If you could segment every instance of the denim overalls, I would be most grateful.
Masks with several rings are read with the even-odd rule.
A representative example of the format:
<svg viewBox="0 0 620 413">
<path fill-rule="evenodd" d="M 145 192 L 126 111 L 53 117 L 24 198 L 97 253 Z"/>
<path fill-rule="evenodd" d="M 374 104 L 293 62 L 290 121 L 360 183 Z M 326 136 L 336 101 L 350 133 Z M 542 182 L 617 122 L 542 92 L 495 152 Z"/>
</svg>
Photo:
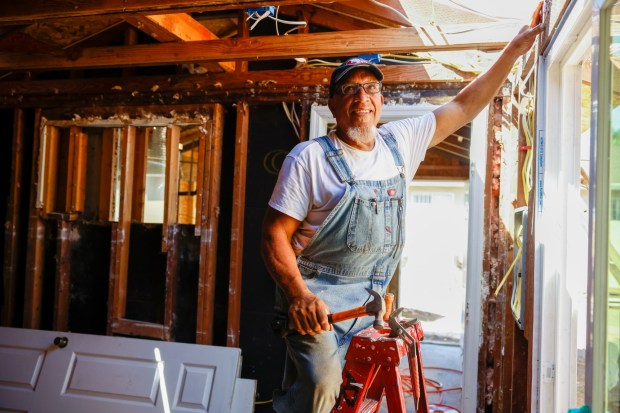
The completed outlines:
<svg viewBox="0 0 620 413">
<path fill-rule="evenodd" d="M 297 260 L 300 271 L 309 289 L 326 303 L 332 313 L 357 307 L 366 303 L 370 297 L 364 288 L 371 288 L 383 295 L 400 259 L 404 240 L 404 211 L 406 192 L 404 165 L 395 140 L 389 132 L 381 131 L 387 134 L 382 136 L 390 150 L 400 174 L 390 179 L 378 181 L 356 181 L 342 155 L 325 136 L 316 140 L 322 147 L 329 162 L 342 182 L 347 184 L 345 194 L 313 236 Z M 279 412 L 306 412 L 310 413 L 329 412 L 334 405 L 340 386 L 342 365 L 350 340 L 354 334 L 372 324 L 374 317 L 365 317 L 333 324 L 333 330 L 313 336 L 302 336 L 296 333 L 286 336 L 287 352 L 287 362 L 283 386 L 285 393 L 275 392 L 273 408 Z M 285 313 L 288 306 L 283 296 L 279 293 L 276 305 Z"/>
</svg>

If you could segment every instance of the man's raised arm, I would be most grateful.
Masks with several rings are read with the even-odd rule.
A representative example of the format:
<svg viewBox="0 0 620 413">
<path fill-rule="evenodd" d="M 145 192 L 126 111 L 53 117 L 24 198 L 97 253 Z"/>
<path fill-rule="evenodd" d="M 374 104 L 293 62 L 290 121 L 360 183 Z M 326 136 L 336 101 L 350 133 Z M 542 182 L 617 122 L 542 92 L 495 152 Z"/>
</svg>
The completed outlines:
<svg viewBox="0 0 620 413">
<path fill-rule="evenodd" d="M 541 23 L 534 27 L 524 26 L 505 48 L 495 63 L 485 72 L 479 76 L 461 91 L 457 95 L 452 101 L 438 108 L 434 112 L 436 119 L 436 130 L 428 147 L 435 146 L 475 117 L 490 101 L 496 94 L 499 88 L 504 82 L 512 69 L 517 58 L 528 51 L 544 28 Z"/>
</svg>

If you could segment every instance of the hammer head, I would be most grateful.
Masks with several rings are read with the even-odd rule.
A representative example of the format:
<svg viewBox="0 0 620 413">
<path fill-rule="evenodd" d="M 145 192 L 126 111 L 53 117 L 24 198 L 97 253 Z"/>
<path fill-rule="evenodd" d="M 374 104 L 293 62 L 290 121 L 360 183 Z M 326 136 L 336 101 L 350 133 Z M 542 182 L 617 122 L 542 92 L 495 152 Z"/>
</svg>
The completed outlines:
<svg viewBox="0 0 620 413">
<path fill-rule="evenodd" d="M 385 302 L 381 295 L 375 291 L 369 288 L 366 288 L 366 291 L 370 294 L 372 298 L 365 306 L 367 314 L 376 317 L 373 323 L 373 327 L 378 330 L 385 328 L 383 317 L 386 311 Z"/>
</svg>

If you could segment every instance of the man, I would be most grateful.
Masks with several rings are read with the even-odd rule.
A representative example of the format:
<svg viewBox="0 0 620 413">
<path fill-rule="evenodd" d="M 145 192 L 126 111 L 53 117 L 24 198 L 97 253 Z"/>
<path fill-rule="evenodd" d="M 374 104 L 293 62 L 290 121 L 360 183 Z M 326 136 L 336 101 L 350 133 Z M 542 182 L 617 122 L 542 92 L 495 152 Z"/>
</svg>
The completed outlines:
<svg viewBox="0 0 620 413">
<path fill-rule="evenodd" d="M 335 69 L 331 77 L 329 107 L 337 122 L 336 129 L 327 136 L 298 144 L 284 162 L 264 220 L 262 250 L 264 261 L 278 288 L 276 308 L 288 321 L 286 370 L 282 390 L 274 394 L 273 407 L 278 412 L 328 413 L 334 405 L 339 392 L 343 359 L 352 336 L 372 323 L 371 316 L 329 325 L 327 314 L 359 306 L 370 299 L 365 287 L 371 288 L 383 295 L 399 261 L 404 240 L 404 223 L 406 188 L 429 147 L 436 145 L 475 117 L 490 101 L 506 78 L 518 57 L 529 49 L 543 28 L 539 25 L 532 28 L 526 27 L 509 43 L 493 66 L 460 92 L 453 100 L 425 116 L 388 123 L 377 129 L 384 99 L 381 93 L 383 75 L 376 65 L 360 59 L 352 59 Z"/>
</svg>

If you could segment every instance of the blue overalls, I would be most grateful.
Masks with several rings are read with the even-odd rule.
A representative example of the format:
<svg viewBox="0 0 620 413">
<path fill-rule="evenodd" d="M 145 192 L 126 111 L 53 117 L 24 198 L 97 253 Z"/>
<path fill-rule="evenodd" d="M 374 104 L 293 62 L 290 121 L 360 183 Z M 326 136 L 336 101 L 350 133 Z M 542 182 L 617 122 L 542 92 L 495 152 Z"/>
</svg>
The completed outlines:
<svg viewBox="0 0 620 413">
<path fill-rule="evenodd" d="M 342 182 L 347 184 L 345 194 L 313 236 L 297 260 L 299 269 L 309 289 L 326 303 L 332 313 L 364 305 L 370 298 L 365 288 L 371 288 L 383 295 L 400 259 L 404 240 L 404 211 L 406 195 L 406 184 L 403 161 L 394 138 L 388 132 L 383 137 L 401 174 L 389 179 L 379 181 L 355 180 L 340 150 L 336 149 L 327 137 L 318 138 L 317 142 L 321 145 L 329 162 Z M 274 392 L 273 408 L 281 413 L 315 413 L 330 412 L 338 396 L 344 359 L 348 346 L 353 335 L 372 324 L 374 318 L 369 316 L 333 324 L 334 329 L 314 336 L 291 333 L 286 336 L 287 357 L 282 391 Z M 276 307 L 285 314 L 288 306 L 282 294 L 277 294 Z"/>
</svg>

